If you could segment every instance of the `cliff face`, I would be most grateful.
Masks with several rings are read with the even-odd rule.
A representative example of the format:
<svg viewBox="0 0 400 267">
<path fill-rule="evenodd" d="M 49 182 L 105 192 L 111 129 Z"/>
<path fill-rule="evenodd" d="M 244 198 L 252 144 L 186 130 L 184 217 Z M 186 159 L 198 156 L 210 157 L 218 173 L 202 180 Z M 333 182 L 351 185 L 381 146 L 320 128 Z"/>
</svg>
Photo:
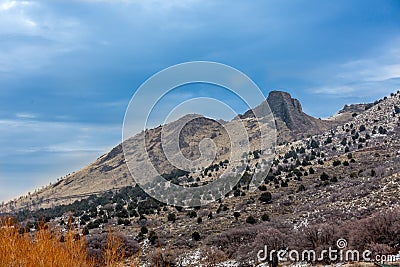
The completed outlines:
<svg viewBox="0 0 400 267">
<path fill-rule="evenodd" d="M 289 93 L 280 91 L 271 91 L 266 101 L 268 104 L 275 117 L 278 130 L 278 141 L 290 141 L 293 139 L 299 139 L 311 135 L 318 134 L 331 128 L 336 126 L 335 122 L 317 119 L 304 113 L 299 100 L 292 98 Z"/>
<path fill-rule="evenodd" d="M 276 91 L 271 91 L 268 97 L 267 101 L 272 111 L 276 117 L 281 119 L 287 126 L 290 130 L 294 130 L 299 127 L 303 125 L 309 124 L 309 119 L 307 114 L 303 113 L 302 108 L 300 103 L 297 99 L 293 99 L 290 94 L 286 92 Z"/>
<path fill-rule="evenodd" d="M 323 120 L 312 117 L 303 112 L 301 104 L 298 100 L 293 98 L 289 93 L 281 91 L 270 91 L 268 98 L 252 110 L 247 111 L 244 115 L 240 116 L 240 118 L 248 118 L 254 116 L 253 112 L 259 116 L 261 116 L 268 114 L 268 112 L 272 112 L 274 116 L 278 135 L 278 143 L 296 140 L 312 135 L 318 134 L 330 129 L 345 121 L 340 121 L 328 120 Z"/>
</svg>

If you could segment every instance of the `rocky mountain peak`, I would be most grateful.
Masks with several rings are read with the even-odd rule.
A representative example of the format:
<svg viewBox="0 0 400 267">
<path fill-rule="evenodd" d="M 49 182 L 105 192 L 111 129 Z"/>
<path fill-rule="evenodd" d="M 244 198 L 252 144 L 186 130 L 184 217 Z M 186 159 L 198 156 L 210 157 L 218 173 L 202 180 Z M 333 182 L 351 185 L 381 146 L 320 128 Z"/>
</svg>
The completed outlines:
<svg viewBox="0 0 400 267">
<path fill-rule="evenodd" d="M 302 110 L 300 102 L 296 99 L 292 98 L 290 94 L 286 92 L 278 91 L 271 91 L 267 99 L 267 101 L 271 109 L 275 116 L 281 119 L 287 125 L 289 129 L 293 129 L 299 121 L 304 122 L 303 116 L 305 115 Z"/>
<path fill-rule="evenodd" d="M 269 104 L 272 110 L 276 111 L 276 112 L 283 108 L 290 109 L 292 109 L 298 112 L 302 112 L 302 108 L 300 103 L 299 100 L 292 98 L 292 97 L 288 92 L 278 91 L 271 91 L 268 96 L 267 101 Z"/>
</svg>

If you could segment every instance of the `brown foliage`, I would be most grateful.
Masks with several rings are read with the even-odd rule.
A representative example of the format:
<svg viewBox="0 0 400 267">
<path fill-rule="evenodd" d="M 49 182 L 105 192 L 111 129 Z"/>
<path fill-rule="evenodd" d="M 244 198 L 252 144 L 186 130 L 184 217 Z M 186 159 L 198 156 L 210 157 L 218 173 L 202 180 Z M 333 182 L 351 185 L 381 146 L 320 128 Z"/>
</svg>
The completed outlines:
<svg viewBox="0 0 400 267">
<path fill-rule="evenodd" d="M 0 220 L 0 267 L 6 267 L 45 266 L 61 267 L 78 266 L 82 267 L 103 266 L 118 266 L 121 262 L 125 254 L 124 249 L 122 249 L 123 241 L 118 235 L 110 234 L 108 238 L 107 246 L 103 250 L 103 261 L 96 261 L 95 258 L 88 255 L 88 249 L 85 237 L 81 237 L 75 230 L 70 230 L 64 235 L 42 223 L 39 228 L 35 233 L 25 233 L 15 224 L 11 218 L 4 218 Z"/>
<path fill-rule="evenodd" d="M 0 225 L 1 225 L 0 234 L 0 266 L 8 266 L 6 267 L 18 266 L 94 266 L 94 261 L 87 257 L 86 244 L 84 238 L 77 240 L 74 239 L 74 232 L 70 231 L 64 238 L 64 243 L 59 242 L 61 235 L 45 228 L 38 230 L 35 234 L 31 235 L 27 233 L 21 235 L 17 226 L 9 219 L 2 219 Z"/>
</svg>

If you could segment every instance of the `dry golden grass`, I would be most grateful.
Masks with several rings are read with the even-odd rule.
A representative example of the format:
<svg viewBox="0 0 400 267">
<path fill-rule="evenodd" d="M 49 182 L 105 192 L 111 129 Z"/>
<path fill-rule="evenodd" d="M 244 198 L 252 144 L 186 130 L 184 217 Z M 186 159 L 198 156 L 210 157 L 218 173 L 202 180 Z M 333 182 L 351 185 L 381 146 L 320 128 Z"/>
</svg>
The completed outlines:
<svg viewBox="0 0 400 267">
<path fill-rule="evenodd" d="M 94 261 L 87 257 L 87 253 L 85 240 L 81 237 L 78 241 L 74 239 L 74 232 L 70 231 L 64 238 L 64 242 L 60 242 L 61 234 L 54 233 L 49 229 L 44 227 L 32 235 L 26 233 L 21 235 L 17 226 L 13 223 L 11 219 L 2 219 L 0 225 L 1 225 L 0 234 L 0 267 L 27 266 L 61 266 L 94 266 Z"/>
<path fill-rule="evenodd" d="M 49 267 L 71 267 L 114 266 L 120 266 L 123 260 L 122 245 L 121 241 L 110 233 L 108 240 L 108 245 L 104 253 L 104 262 L 95 262 L 95 260 L 88 257 L 86 242 L 83 237 L 77 238 L 74 230 L 69 231 L 64 238 L 63 242 L 60 241 L 62 235 L 47 227 L 43 227 L 33 234 L 26 233 L 21 235 L 18 226 L 11 220 L 13 219 L 0 219 L 0 267 L 34 267 Z"/>
<path fill-rule="evenodd" d="M 105 261 L 105 266 L 113 266 L 117 263 L 121 263 L 122 262 L 124 258 L 124 254 L 123 245 L 120 239 L 113 235 L 111 229 L 109 229 L 109 233 L 108 237 L 107 248 L 105 251 L 104 257 Z"/>
</svg>

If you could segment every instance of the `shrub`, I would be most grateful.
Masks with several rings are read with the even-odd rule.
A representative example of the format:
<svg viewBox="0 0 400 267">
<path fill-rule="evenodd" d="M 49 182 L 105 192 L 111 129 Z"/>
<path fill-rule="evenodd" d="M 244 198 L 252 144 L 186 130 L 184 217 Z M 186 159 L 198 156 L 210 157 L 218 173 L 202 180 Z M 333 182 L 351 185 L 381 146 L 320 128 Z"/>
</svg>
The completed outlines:
<svg viewBox="0 0 400 267">
<path fill-rule="evenodd" d="M 286 180 L 282 180 L 281 183 L 281 187 L 288 187 L 288 182 Z"/>
<path fill-rule="evenodd" d="M 329 144 L 332 143 L 332 136 L 331 138 L 330 136 L 326 139 L 325 144 Z"/>
<path fill-rule="evenodd" d="M 117 218 L 119 219 L 117 221 L 118 225 L 123 225 L 127 226 L 130 225 L 130 220 L 128 219 Z"/>
<path fill-rule="evenodd" d="M 87 224 L 87 228 L 90 229 L 94 229 L 99 227 L 100 225 L 100 224 L 97 220 L 93 222 L 90 222 Z"/>
<path fill-rule="evenodd" d="M 107 233 L 96 234 L 91 236 L 87 239 L 87 244 L 88 248 L 89 256 L 94 257 L 98 263 L 96 266 L 100 266 L 104 265 L 109 266 L 116 266 L 117 262 L 119 262 L 125 257 L 129 257 L 136 253 L 139 249 L 139 245 L 136 241 L 129 239 L 125 236 L 119 233 L 114 233 L 111 232 Z"/>
<path fill-rule="evenodd" d="M 199 241 L 201 238 L 200 234 L 198 233 L 200 232 L 195 231 L 197 232 L 193 232 L 192 235 L 192 239 L 196 241 Z"/>
<path fill-rule="evenodd" d="M 80 221 L 86 222 L 90 221 L 90 216 L 87 214 L 83 214 L 85 215 L 82 215 L 80 219 L 82 220 Z"/>
<path fill-rule="evenodd" d="M 310 147 L 314 149 L 317 148 L 319 148 L 319 142 L 313 139 L 312 139 L 310 143 Z"/>
<path fill-rule="evenodd" d="M 176 220 L 176 214 L 174 213 L 169 213 L 168 216 L 168 221 L 173 222 L 177 221 Z"/>
<path fill-rule="evenodd" d="M 152 230 L 149 234 L 148 240 L 149 238 L 150 243 L 154 245 L 158 240 L 158 238 L 157 234 L 153 231 Z"/>
<path fill-rule="evenodd" d="M 240 216 L 241 215 L 240 212 L 236 211 L 235 210 L 234 214 L 233 214 L 236 219 L 237 220 Z"/>
<path fill-rule="evenodd" d="M 269 215 L 265 213 L 265 214 L 262 215 L 261 218 L 262 221 L 269 221 L 270 219 Z"/>
<path fill-rule="evenodd" d="M 144 235 L 146 235 L 148 232 L 148 230 L 146 226 L 142 226 L 140 232 Z"/>
<path fill-rule="evenodd" d="M 264 185 L 261 185 L 257 188 L 261 191 L 266 191 L 267 189 L 268 188 Z"/>
<path fill-rule="evenodd" d="M 335 167 L 341 165 L 341 161 L 339 160 L 335 160 L 333 163 L 334 168 Z"/>
<path fill-rule="evenodd" d="M 121 209 L 116 212 L 116 216 L 119 218 L 128 218 L 129 216 L 129 215 L 128 211 L 124 208 Z"/>
<path fill-rule="evenodd" d="M 381 126 L 378 128 L 378 132 L 381 134 L 387 134 L 387 130 Z"/>
<path fill-rule="evenodd" d="M 298 156 L 295 150 L 291 150 L 287 152 L 284 156 L 285 159 L 294 158 L 292 159 L 297 159 L 298 157 Z"/>
<path fill-rule="evenodd" d="M 234 197 L 239 197 L 241 193 L 242 192 L 238 189 L 237 188 L 234 192 Z"/>
<path fill-rule="evenodd" d="M 187 216 L 189 216 L 191 218 L 196 218 L 197 216 L 196 210 L 195 212 L 194 210 L 189 212 L 188 212 Z"/>
<path fill-rule="evenodd" d="M 272 203 L 272 194 L 269 192 L 265 192 L 264 194 L 263 192 L 259 198 L 260 201 L 266 204 L 268 204 Z"/>
<path fill-rule="evenodd" d="M 345 138 L 341 141 L 341 145 L 345 146 L 347 143 L 347 138 Z"/>
<path fill-rule="evenodd" d="M 154 249 L 148 253 L 147 260 L 146 264 L 149 264 L 145 266 L 169 267 L 174 266 L 179 266 L 177 260 L 180 256 L 178 251 L 164 250 L 158 249 Z M 140 260 L 138 259 L 137 264 L 129 265 L 132 266 L 140 266 Z"/>
<path fill-rule="evenodd" d="M 329 179 L 329 175 L 324 172 L 320 175 L 321 182 L 322 181 L 327 181 Z"/>
<path fill-rule="evenodd" d="M 298 189 L 297 192 L 302 192 L 306 190 L 305 186 L 302 184 L 301 184 Z"/>
<path fill-rule="evenodd" d="M 84 227 L 82 231 L 82 234 L 86 236 L 87 235 L 89 234 L 89 229 L 86 227 Z"/>
<path fill-rule="evenodd" d="M 251 215 L 247 217 L 246 222 L 247 223 L 251 224 L 255 224 L 256 223 L 256 219 Z"/>
</svg>

